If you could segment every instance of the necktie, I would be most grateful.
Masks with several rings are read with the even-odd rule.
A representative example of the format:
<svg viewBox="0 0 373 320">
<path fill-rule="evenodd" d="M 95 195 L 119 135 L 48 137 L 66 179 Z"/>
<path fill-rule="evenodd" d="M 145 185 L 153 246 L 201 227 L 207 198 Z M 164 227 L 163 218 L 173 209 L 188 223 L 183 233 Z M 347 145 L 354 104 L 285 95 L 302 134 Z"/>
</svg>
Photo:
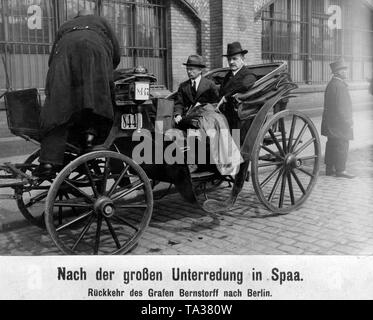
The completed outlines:
<svg viewBox="0 0 373 320">
<path fill-rule="evenodd" d="M 192 80 L 192 93 L 193 97 L 195 97 L 197 92 L 196 87 L 196 81 Z"/>
</svg>

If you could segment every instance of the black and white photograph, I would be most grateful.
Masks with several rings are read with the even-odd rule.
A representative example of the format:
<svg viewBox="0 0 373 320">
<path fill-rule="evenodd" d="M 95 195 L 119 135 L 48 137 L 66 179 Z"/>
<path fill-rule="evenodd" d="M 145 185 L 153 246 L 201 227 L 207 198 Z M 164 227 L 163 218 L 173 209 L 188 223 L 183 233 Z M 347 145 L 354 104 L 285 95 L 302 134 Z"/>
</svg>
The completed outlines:
<svg viewBox="0 0 373 320">
<path fill-rule="evenodd" d="M 373 185 L 373 0 L 0 0 L 0 266 L 7 271 L 0 276 L 0 291 L 10 287 L 12 294 L 0 294 L 4 299 L 37 299 L 41 287 L 43 299 L 203 299 L 365 299 L 373 298 Z M 176 315 L 179 310 L 161 309 L 148 305 L 141 315 Z M 187 314 L 211 314 L 228 311 L 223 309 L 188 307 Z M 30 267 L 12 286 L 12 275 L 24 264 Z M 29 280 L 28 291 L 16 291 L 20 279 Z M 48 270 L 43 281 L 32 276 L 39 273 L 35 265 Z M 71 296 L 64 291 L 72 282 L 80 284 Z"/>
</svg>

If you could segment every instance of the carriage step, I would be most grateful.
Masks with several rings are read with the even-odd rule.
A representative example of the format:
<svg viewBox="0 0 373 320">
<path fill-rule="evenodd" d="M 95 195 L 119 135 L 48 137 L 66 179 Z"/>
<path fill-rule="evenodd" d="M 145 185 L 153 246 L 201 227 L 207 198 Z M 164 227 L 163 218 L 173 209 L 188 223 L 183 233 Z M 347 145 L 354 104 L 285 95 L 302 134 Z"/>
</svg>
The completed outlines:
<svg viewBox="0 0 373 320">
<path fill-rule="evenodd" d="M 195 181 L 208 180 L 216 175 L 216 173 L 215 172 L 207 171 L 200 171 L 202 172 L 197 172 L 191 173 L 192 181 Z"/>
<path fill-rule="evenodd" d="M 0 179 L 0 188 L 9 188 L 20 187 L 25 186 L 28 182 L 24 180 L 19 179 L 15 179 L 12 178 L 8 179 Z"/>
</svg>

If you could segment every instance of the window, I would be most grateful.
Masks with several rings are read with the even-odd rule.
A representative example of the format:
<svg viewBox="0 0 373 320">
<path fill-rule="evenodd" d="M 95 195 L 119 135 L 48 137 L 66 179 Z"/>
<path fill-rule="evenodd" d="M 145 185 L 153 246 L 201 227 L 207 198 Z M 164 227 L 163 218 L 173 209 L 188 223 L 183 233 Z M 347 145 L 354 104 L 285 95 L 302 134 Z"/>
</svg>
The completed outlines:
<svg viewBox="0 0 373 320">
<path fill-rule="evenodd" d="M 116 32 L 122 48 L 121 68 L 128 68 L 141 64 L 157 76 L 159 84 L 167 85 L 167 30 L 166 26 L 167 6 L 163 0 L 16 0 L 0 0 L 0 89 L 9 88 L 17 89 L 34 87 L 43 88 L 48 67 L 47 65 L 49 54 L 58 26 L 67 20 L 75 17 L 79 9 L 93 9 L 109 20 Z"/>
<path fill-rule="evenodd" d="M 105 0 L 101 10 L 101 15 L 108 19 L 115 30 L 120 40 L 122 47 L 122 67 L 141 65 L 147 67 L 149 71 L 157 75 L 159 84 L 167 84 L 167 66 L 166 62 L 167 54 L 166 19 L 167 8 L 165 2 L 161 0 L 111 1 Z"/>
<path fill-rule="evenodd" d="M 349 63 L 351 72 L 351 80 L 364 80 L 371 71 L 372 59 L 372 38 L 373 34 L 372 21 L 372 11 L 360 2 L 357 3 L 345 0 L 278 0 L 262 13 L 262 57 L 264 61 L 287 61 L 292 77 L 296 82 L 317 83 L 322 83 L 330 80 L 330 63 L 343 56 Z M 338 5 L 342 10 L 342 29 L 330 29 L 328 23 L 330 16 L 327 12 L 329 5 Z"/>
<path fill-rule="evenodd" d="M 1 57 L 0 66 L 0 84 L 1 88 L 8 88 L 43 87 L 44 83 L 44 78 L 47 68 L 47 58 L 55 33 L 54 2 L 47 0 L 20 0 L 16 1 L 8 0 L 4 0 L 0 2 L 0 53 Z"/>
</svg>

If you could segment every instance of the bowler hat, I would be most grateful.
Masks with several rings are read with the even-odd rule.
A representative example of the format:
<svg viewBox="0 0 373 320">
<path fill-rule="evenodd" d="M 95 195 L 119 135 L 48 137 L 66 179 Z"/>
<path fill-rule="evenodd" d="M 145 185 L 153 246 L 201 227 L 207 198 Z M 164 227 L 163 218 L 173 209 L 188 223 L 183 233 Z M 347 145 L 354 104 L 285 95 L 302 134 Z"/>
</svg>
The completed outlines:
<svg viewBox="0 0 373 320">
<path fill-rule="evenodd" d="M 343 60 L 337 60 L 339 61 L 332 62 L 330 65 L 332 72 L 334 73 L 341 69 L 347 69 L 348 67 Z"/>
<path fill-rule="evenodd" d="M 229 43 L 227 47 L 227 54 L 223 55 L 223 56 L 227 57 L 232 56 L 238 54 L 245 54 L 249 52 L 247 50 L 243 50 L 241 46 L 240 42 L 232 42 L 234 43 Z"/>
<path fill-rule="evenodd" d="M 183 63 L 183 65 L 188 66 L 193 66 L 202 68 L 206 68 L 206 66 L 203 61 L 203 58 L 201 56 L 197 55 L 190 55 L 186 63 Z"/>
</svg>

